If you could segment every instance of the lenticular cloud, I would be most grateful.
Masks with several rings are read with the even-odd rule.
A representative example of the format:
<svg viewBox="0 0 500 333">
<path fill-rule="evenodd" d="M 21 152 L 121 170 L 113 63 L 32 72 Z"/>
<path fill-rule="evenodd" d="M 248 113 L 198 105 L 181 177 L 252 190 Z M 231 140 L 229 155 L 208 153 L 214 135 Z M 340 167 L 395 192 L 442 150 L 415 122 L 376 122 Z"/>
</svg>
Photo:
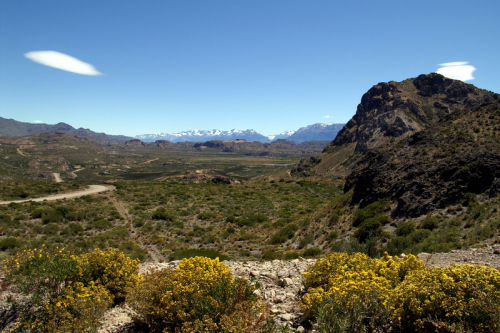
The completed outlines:
<svg viewBox="0 0 500 333">
<path fill-rule="evenodd" d="M 469 62 L 451 62 L 449 63 L 443 63 L 438 66 L 444 66 L 438 69 L 437 73 L 441 74 L 446 77 L 463 81 L 471 80 L 475 78 L 471 74 L 477 69 L 467 63 Z"/>
<path fill-rule="evenodd" d="M 71 72 L 84 75 L 103 75 L 95 69 L 93 65 L 84 62 L 80 60 L 69 55 L 65 54 L 55 51 L 33 51 L 25 54 L 24 56 L 29 59 L 33 61 L 47 66 L 52 67 Z"/>
</svg>

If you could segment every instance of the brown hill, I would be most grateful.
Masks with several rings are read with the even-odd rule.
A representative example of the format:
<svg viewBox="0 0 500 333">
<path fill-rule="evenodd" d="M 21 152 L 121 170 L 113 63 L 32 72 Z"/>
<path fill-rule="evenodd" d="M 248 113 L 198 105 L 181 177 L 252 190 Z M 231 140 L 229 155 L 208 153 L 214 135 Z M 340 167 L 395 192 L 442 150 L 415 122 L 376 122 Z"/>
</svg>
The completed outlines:
<svg viewBox="0 0 500 333">
<path fill-rule="evenodd" d="M 379 83 L 364 94 L 355 114 L 330 144 L 321 154 L 314 157 L 303 159 L 292 171 L 293 176 L 308 176 L 312 175 L 332 177 L 346 177 L 355 167 L 360 158 L 371 149 L 378 148 L 385 144 L 406 138 L 435 124 L 447 116 L 465 108 L 499 100 L 500 95 L 476 87 L 457 80 L 448 79 L 439 74 L 433 73 L 427 75 L 423 75 L 400 82 Z"/>
</svg>

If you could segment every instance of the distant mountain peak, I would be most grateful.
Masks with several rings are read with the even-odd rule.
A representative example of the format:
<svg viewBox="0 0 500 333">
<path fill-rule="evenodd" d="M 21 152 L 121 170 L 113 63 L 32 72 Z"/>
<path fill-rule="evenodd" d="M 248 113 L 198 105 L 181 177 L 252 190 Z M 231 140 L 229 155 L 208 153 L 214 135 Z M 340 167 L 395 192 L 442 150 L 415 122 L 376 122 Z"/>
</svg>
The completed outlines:
<svg viewBox="0 0 500 333">
<path fill-rule="evenodd" d="M 213 140 L 227 140 L 244 139 L 248 141 L 270 142 L 268 138 L 258 133 L 252 129 L 241 131 L 243 130 L 234 129 L 227 131 L 223 131 L 218 129 L 208 130 L 201 130 L 195 129 L 171 134 L 167 133 L 138 135 L 134 137 L 147 142 L 153 142 L 157 140 L 165 140 L 173 142 L 181 142 L 185 141 L 202 142 Z"/>
<path fill-rule="evenodd" d="M 252 129 L 243 130 L 235 129 L 224 131 L 216 129 L 210 130 L 192 130 L 171 134 L 166 133 L 152 134 L 144 134 L 135 136 L 135 138 L 148 142 L 153 142 L 157 140 L 165 140 L 173 142 L 181 142 L 186 141 L 203 142 L 213 140 L 228 140 L 243 139 L 249 141 L 257 141 L 265 143 L 280 139 L 287 139 L 299 143 L 307 141 L 329 141 L 333 140 L 338 132 L 345 124 L 329 123 L 319 123 L 303 127 L 296 131 L 287 131 L 274 135 L 265 136 Z"/>
</svg>

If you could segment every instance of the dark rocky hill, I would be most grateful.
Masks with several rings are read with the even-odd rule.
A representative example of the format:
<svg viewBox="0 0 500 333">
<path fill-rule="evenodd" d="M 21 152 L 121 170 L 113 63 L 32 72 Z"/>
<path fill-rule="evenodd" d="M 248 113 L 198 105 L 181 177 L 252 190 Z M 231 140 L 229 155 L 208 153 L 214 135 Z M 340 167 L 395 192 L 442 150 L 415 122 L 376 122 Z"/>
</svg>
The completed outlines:
<svg viewBox="0 0 500 333">
<path fill-rule="evenodd" d="M 344 127 L 320 155 L 304 159 L 291 171 L 293 176 L 304 176 L 313 175 L 345 178 L 356 166 L 360 158 L 370 150 L 388 143 L 401 140 L 436 124 L 448 116 L 458 111 L 481 104 L 500 100 L 500 95 L 476 87 L 461 81 L 449 79 L 439 74 L 433 73 L 399 82 L 378 83 L 364 94 L 354 116 Z"/>
<path fill-rule="evenodd" d="M 62 122 L 54 125 L 44 124 L 35 124 L 17 121 L 12 119 L 8 119 L 0 117 L 0 136 L 9 136 L 14 137 L 32 135 L 32 134 L 47 133 L 63 132 L 68 134 L 82 136 L 103 142 L 116 143 L 123 142 L 132 139 L 131 137 L 116 135 L 108 135 L 104 133 L 99 133 L 92 131 L 89 129 L 80 128 L 76 129 L 70 125 Z"/>
<path fill-rule="evenodd" d="M 418 132 L 403 140 L 387 144 L 364 155 L 356 169 L 346 178 L 345 191 L 353 190 L 353 203 L 359 203 L 362 207 L 381 199 L 388 199 L 398 203 L 393 215 L 415 217 L 459 203 L 467 193 L 487 193 L 490 198 L 500 194 L 500 101 L 455 111 L 433 126 Z"/>
</svg>

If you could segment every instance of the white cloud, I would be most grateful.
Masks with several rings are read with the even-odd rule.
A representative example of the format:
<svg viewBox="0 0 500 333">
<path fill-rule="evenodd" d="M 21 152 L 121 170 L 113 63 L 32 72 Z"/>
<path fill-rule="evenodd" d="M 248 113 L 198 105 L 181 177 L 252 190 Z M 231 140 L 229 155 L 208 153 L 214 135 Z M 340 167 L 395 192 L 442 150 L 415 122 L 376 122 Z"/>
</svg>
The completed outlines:
<svg viewBox="0 0 500 333">
<path fill-rule="evenodd" d="M 330 118 L 332 116 L 326 115 L 328 116 L 323 116 L 323 118 Z"/>
<path fill-rule="evenodd" d="M 437 70 L 437 73 L 449 78 L 464 81 L 471 80 L 475 78 L 471 74 L 477 69 L 467 63 L 469 62 L 452 62 L 448 63 L 444 63 L 438 66 L 443 66 Z"/>
<path fill-rule="evenodd" d="M 33 61 L 44 65 L 79 74 L 88 75 L 103 75 L 95 69 L 93 65 L 84 62 L 80 60 L 69 55 L 65 54 L 55 51 L 32 51 L 24 54 L 25 57 Z"/>
<path fill-rule="evenodd" d="M 35 120 L 34 123 L 43 123 L 43 121 L 39 120 Z"/>
</svg>

